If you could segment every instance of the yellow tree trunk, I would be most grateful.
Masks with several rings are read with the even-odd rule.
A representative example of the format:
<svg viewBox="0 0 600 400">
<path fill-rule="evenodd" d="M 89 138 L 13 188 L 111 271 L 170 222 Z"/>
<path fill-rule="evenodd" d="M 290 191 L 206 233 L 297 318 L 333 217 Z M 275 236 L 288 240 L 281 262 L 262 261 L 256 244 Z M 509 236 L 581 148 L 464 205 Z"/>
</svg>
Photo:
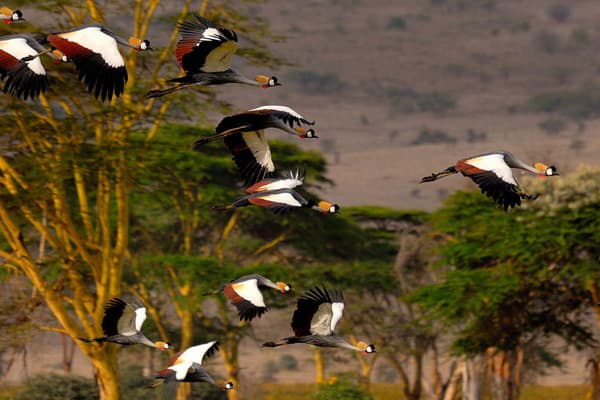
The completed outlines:
<svg viewBox="0 0 600 400">
<path fill-rule="evenodd" d="M 591 381 L 591 385 L 586 394 L 586 400 L 600 400 L 600 351 L 598 351 L 595 360 L 591 362 L 592 374 Z M 594 282 L 590 285 L 590 289 L 595 306 L 594 305 L 594 310 L 596 317 L 596 323 L 600 329 L 600 288 L 599 286 L 600 282 Z"/>
<path fill-rule="evenodd" d="M 315 367 L 316 375 L 315 379 L 317 384 L 321 384 L 325 382 L 325 372 L 324 361 L 322 355 L 321 349 L 318 347 L 313 347 L 314 354 L 315 360 Z"/>
<path fill-rule="evenodd" d="M 94 374 L 96 379 L 101 400 L 116 400 L 120 399 L 120 383 L 118 373 L 117 361 L 115 352 L 107 349 L 101 349 L 95 352 L 95 357 L 91 358 L 92 363 L 95 369 Z M 102 347 L 108 346 L 107 344 Z"/>
</svg>

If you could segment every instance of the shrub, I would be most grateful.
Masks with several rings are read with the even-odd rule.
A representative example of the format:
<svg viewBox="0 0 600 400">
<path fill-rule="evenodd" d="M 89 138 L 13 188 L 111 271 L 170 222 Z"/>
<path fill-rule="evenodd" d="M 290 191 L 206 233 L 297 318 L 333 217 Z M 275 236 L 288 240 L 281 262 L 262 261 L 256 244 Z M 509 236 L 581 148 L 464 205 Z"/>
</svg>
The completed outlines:
<svg viewBox="0 0 600 400">
<path fill-rule="evenodd" d="M 528 108 L 533 111 L 538 112 L 555 112 L 577 119 L 583 119 L 596 117 L 600 115 L 600 88 L 595 87 L 591 87 L 575 91 L 555 91 L 542 93 L 534 96 L 528 101 Z"/>
<path fill-rule="evenodd" d="M 23 388 L 12 396 L 12 400 L 94 400 L 99 399 L 99 394 L 95 382 L 91 379 L 87 379 L 82 377 L 71 375 L 65 375 L 52 374 L 48 375 L 39 375 L 32 377 L 24 384 Z"/>
<path fill-rule="evenodd" d="M 321 74 L 306 70 L 295 70 L 287 74 L 286 78 L 297 83 L 302 86 L 302 90 L 307 93 L 314 94 L 335 94 L 340 92 L 345 85 L 340 81 L 338 77 L 332 74 Z"/>
<path fill-rule="evenodd" d="M 582 47 L 589 45 L 590 41 L 589 35 L 587 30 L 584 28 L 576 28 L 571 31 L 570 38 L 570 43 L 575 46 Z"/>
<path fill-rule="evenodd" d="M 449 135 L 445 132 L 440 130 L 435 129 L 431 130 L 427 128 L 423 128 L 420 132 L 418 137 L 411 143 L 414 145 L 426 144 L 437 143 L 456 143 L 457 139 Z"/>
<path fill-rule="evenodd" d="M 441 114 L 456 107 L 456 100 L 450 95 L 438 92 L 420 93 L 410 88 L 387 88 L 384 93 L 386 97 L 390 100 L 392 112 L 403 113 L 411 113 L 416 111 L 429 112 L 436 114 Z"/>
<path fill-rule="evenodd" d="M 279 363 L 280 367 L 287 370 L 297 370 L 298 368 L 298 362 L 296 358 L 292 355 L 289 354 L 285 354 L 281 356 Z"/>
<path fill-rule="evenodd" d="M 262 377 L 264 381 L 275 381 L 276 379 L 275 375 L 276 375 L 279 369 L 277 365 L 274 361 L 270 360 L 263 365 Z"/>
<path fill-rule="evenodd" d="M 447 111 L 456 107 L 456 101 L 449 95 L 438 92 L 433 92 L 420 95 L 417 103 L 420 111 L 427 112 L 431 112 L 437 114 L 443 113 Z"/>
<path fill-rule="evenodd" d="M 538 127 L 548 135 L 555 135 L 561 132 L 566 128 L 566 124 L 564 120 L 559 118 L 549 118 L 538 123 Z"/>
<path fill-rule="evenodd" d="M 387 29 L 406 30 L 407 26 L 407 24 L 404 18 L 400 16 L 393 16 L 388 19 L 388 22 L 386 26 Z"/>
<path fill-rule="evenodd" d="M 349 379 L 343 378 L 338 379 L 334 377 L 330 379 L 328 383 L 320 385 L 314 397 L 314 400 L 373 400 L 373 397 L 359 388 L 356 384 L 352 383 Z"/>
<path fill-rule="evenodd" d="M 566 22 L 570 16 L 571 12 L 569 7 L 563 4 L 555 4 L 550 6 L 548 10 L 548 15 L 552 18 L 557 22 L 562 23 Z"/>
<path fill-rule="evenodd" d="M 534 37 L 534 43 L 537 49 L 549 53 L 555 53 L 559 49 L 560 45 L 560 37 L 555 33 L 548 31 L 544 30 L 537 33 Z"/>
<path fill-rule="evenodd" d="M 487 141 L 487 133 L 483 131 L 479 132 L 475 131 L 475 130 L 470 128 L 467 132 L 467 142 L 472 143 L 480 142 L 484 142 Z"/>
<path fill-rule="evenodd" d="M 568 82 L 569 78 L 573 75 L 574 72 L 572 68 L 561 66 L 555 66 L 551 68 L 550 73 L 554 79 L 555 79 L 558 84 L 562 85 Z"/>
</svg>

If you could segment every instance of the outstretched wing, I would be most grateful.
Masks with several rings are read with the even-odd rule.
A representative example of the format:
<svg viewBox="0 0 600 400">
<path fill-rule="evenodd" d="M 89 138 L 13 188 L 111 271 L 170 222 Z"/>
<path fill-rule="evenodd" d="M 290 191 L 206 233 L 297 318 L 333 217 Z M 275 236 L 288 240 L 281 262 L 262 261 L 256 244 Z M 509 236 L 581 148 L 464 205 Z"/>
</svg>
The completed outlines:
<svg viewBox="0 0 600 400">
<path fill-rule="evenodd" d="M 263 130 L 258 131 L 244 132 L 238 132 L 225 136 L 224 143 L 231 153 L 234 162 L 246 185 L 251 185 L 257 182 L 274 175 L 275 168 L 271 157 L 271 153 L 269 145 Z"/>
<path fill-rule="evenodd" d="M 501 154 L 476 157 L 465 160 L 461 160 L 457 162 L 456 167 L 463 175 L 472 179 L 479 187 L 481 191 L 496 202 L 501 207 L 506 210 L 510 207 L 521 204 L 518 183 L 514 177 L 511 169 L 504 161 Z"/>
<path fill-rule="evenodd" d="M 256 317 L 259 317 L 267 311 L 263 296 L 258 286 L 257 279 L 251 279 L 240 282 L 232 282 L 224 286 L 223 292 L 226 297 L 237 309 L 240 320 L 250 321 Z"/>
<path fill-rule="evenodd" d="M 250 131 L 263 129 L 269 127 L 286 128 L 293 129 L 304 124 L 309 125 L 314 125 L 314 122 L 309 121 L 289 107 L 276 105 L 268 105 L 259 107 L 240 113 L 223 118 L 217 126 L 215 131 L 218 133 L 237 130 Z"/>
<path fill-rule="evenodd" d="M 286 212 L 294 208 L 305 207 L 309 202 L 292 189 L 281 189 L 279 190 L 268 191 L 255 193 L 247 196 L 248 201 L 252 204 L 270 209 L 272 211 L 277 214 Z"/>
<path fill-rule="evenodd" d="M 296 336 L 304 336 L 313 334 L 322 335 L 331 335 L 334 331 L 336 325 L 342 315 L 344 305 L 342 292 L 338 290 L 329 290 L 323 286 L 323 288 L 315 287 L 298 299 L 297 306 L 292 319 L 292 328 Z"/>
<path fill-rule="evenodd" d="M 289 171 L 286 173 L 282 174 L 282 177 L 277 179 L 271 178 L 259 181 L 254 184 L 245 190 L 249 193 L 253 193 L 276 190 L 283 189 L 292 189 L 302 184 L 303 182 L 304 176 L 300 174 L 300 171 L 292 172 L 294 171 Z"/>
<path fill-rule="evenodd" d="M 198 22 L 185 21 L 179 25 L 180 33 L 182 37 L 177 44 L 175 50 L 177 62 L 184 71 L 188 74 L 192 74 L 198 72 L 222 72 L 230 69 L 230 61 L 237 48 L 237 36 L 235 32 L 231 30 L 214 26 L 205 19 L 199 16 L 195 15 Z"/>
<path fill-rule="evenodd" d="M 208 358 L 215 354 L 219 349 L 219 343 L 216 341 L 212 341 L 206 343 L 190 347 L 181 353 L 179 356 L 171 365 L 176 365 L 182 363 L 189 363 L 190 366 L 195 363 L 196 364 L 202 365 L 202 361 L 206 358 Z"/>
<path fill-rule="evenodd" d="M 129 304 L 118 298 L 113 298 L 106 303 L 105 307 L 104 316 L 102 322 L 102 328 L 105 335 L 110 336 L 120 334 L 120 335 L 129 336 L 135 335 L 138 331 L 136 328 L 136 310 Z"/>
</svg>

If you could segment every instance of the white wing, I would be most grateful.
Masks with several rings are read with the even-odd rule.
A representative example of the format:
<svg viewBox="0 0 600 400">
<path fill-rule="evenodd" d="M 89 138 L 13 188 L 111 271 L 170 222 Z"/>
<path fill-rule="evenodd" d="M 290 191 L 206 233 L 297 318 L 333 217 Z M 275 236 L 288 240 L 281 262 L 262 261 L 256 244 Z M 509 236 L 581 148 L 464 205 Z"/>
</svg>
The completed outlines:
<svg viewBox="0 0 600 400">
<path fill-rule="evenodd" d="M 294 196 L 287 192 L 282 193 L 276 193 L 268 195 L 262 196 L 260 197 L 261 199 L 275 203 L 286 205 L 294 207 L 302 207 L 302 205 Z"/>
<path fill-rule="evenodd" d="M 272 161 L 270 148 L 266 139 L 264 131 L 260 131 L 248 132 L 243 132 L 242 135 L 243 139 L 253 155 L 259 165 L 267 169 L 267 171 L 274 171 L 275 167 Z"/>
<path fill-rule="evenodd" d="M 479 169 L 492 172 L 505 182 L 514 185 L 518 185 L 514 177 L 511 168 L 505 163 L 503 154 L 490 154 L 465 160 L 465 162 Z"/>
<path fill-rule="evenodd" d="M 233 289 L 238 295 L 247 300 L 257 307 L 266 307 L 262 294 L 258 287 L 257 279 L 251 279 L 246 281 L 238 283 L 232 283 L 231 285 Z"/>
<path fill-rule="evenodd" d="M 189 363 L 190 367 L 192 363 L 196 363 L 202 365 L 203 358 L 207 351 L 215 345 L 216 341 L 213 341 L 190 347 L 183 352 L 178 358 L 174 364 L 174 366 L 184 363 Z"/>
<path fill-rule="evenodd" d="M 273 105 L 266 105 L 268 106 L 263 106 L 259 107 L 249 110 L 250 111 L 269 110 L 273 110 L 280 111 L 288 113 L 293 116 L 300 119 L 306 119 L 303 117 L 298 113 L 294 110 L 290 108 L 285 106 Z"/>
<path fill-rule="evenodd" d="M 147 317 L 146 311 L 146 307 L 140 307 L 136 309 L 135 310 L 135 327 L 138 332 L 141 331 L 142 326 Z"/>
<path fill-rule="evenodd" d="M 14 57 L 20 60 L 21 59 L 28 56 L 33 56 L 39 54 L 31 47 L 30 47 L 25 38 L 11 38 L 13 39 L 4 40 L 0 41 L 0 49 L 10 54 Z M 35 74 L 40 75 L 45 75 L 45 70 L 38 56 L 32 60 L 26 62 L 28 66 Z"/>
<path fill-rule="evenodd" d="M 100 55 L 109 66 L 117 68 L 125 65 L 124 60 L 119 51 L 116 40 L 111 36 L 105 33 L 101 29 L 101 27 L 93 26 L 70 32 L 62 33 L 58 35 L 63 38 L 76 43 Z"/>
<path fill-rule="evenodd" d="M 344 307 L 344 303 L 338 302 L 334 302 L 331 306 L 332 310 L 331 327 L 331 331 L 335 331 L 335 328 L 342 316 Z"/>
</svg>

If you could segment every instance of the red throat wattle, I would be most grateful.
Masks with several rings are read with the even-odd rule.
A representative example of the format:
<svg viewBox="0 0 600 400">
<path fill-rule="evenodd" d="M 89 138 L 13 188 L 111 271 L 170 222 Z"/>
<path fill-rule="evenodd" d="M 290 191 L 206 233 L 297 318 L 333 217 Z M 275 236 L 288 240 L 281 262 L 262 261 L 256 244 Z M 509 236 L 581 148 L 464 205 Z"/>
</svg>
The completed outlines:
<svg viewBox="0 0 600 400">
<path fill-rule="evenodd" d="M 12 21 L 9 19 L 5 19 L 2 21 L 6 24 L 11 24 Z"/>
<path fill-rule="evenodd" d="M 267 89 L 268 87 L 268 85 L 264 84 L 266 85 L 262 85 L 263 90 L 264 89 Z"/>
</svg>

